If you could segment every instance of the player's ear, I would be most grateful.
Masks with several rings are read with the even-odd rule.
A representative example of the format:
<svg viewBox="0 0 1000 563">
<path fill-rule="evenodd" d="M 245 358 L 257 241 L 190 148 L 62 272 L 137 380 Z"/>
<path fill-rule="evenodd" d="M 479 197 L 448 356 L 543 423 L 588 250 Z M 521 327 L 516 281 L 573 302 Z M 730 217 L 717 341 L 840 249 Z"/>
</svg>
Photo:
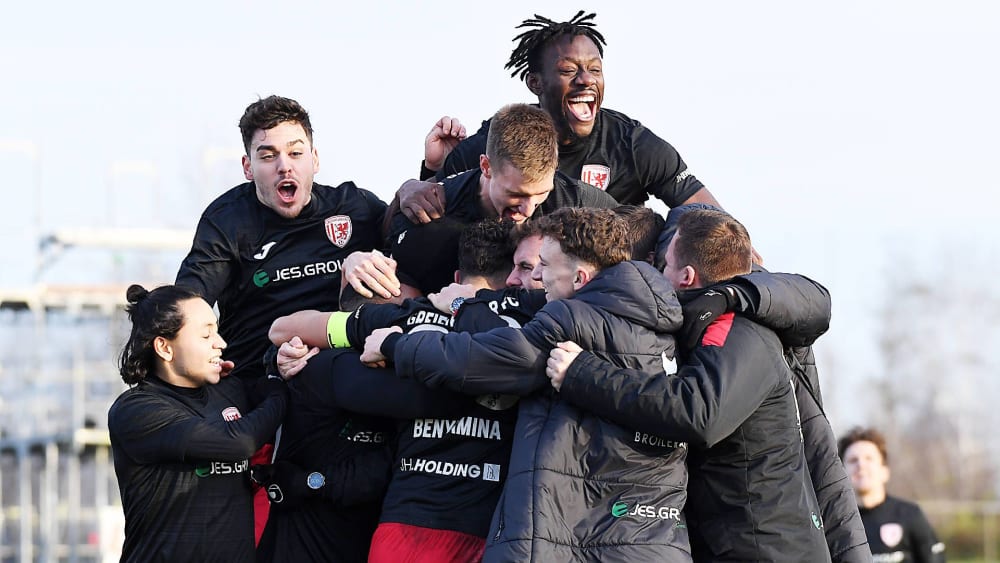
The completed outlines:
<svg viewBox="0 0 1000 563">
<path fill-rule="evenodd" d="M 575 291 L 580 289 L 584 286 L 591 281 L 592 277 L 590 271 L 585 268 L 581 267 L 577 267 L 576 272 L 574 278 L 574 282 L 573 287 Z"/>
<path fill-rule="evenodd" d="M 251 158 L 247 155 L 242 155 L 242 165 L 244 173 L 245 179 L 249 181 L 253 181 L 253 171 L 251 165 Z"/>
<path fill-rule="evenodd" d="M 681 288 L 685 289 L 694 287 L 698 280 L 697 273 L 691 265 L 689 265 L 684 267 L 680 281 Z"/>
<path fill-rule="evenodd" d="M 542 92 L 542 82 L 541 78 L 538 73 L 530 72 L 525 78 L 525 82 L 528 88 L 533 94 L 537 96 L 541 96 Z"/>
<path fill-rule="evenodd" d="M 491 171 L 490 162 L 488 156 L 484 154 L 480 154 L 480 168 L 483 175 L 486 179 L 491 179 Z"/>
<path fill-rule="evenodd" d="M 172 361 L 173 354 L 174 354 L 172 346 L 168 340 L 162 336 L 158 336 L 153 341 L 153 345 L 154 353 L 164 361 L 168 362 Z"/>
</svg>

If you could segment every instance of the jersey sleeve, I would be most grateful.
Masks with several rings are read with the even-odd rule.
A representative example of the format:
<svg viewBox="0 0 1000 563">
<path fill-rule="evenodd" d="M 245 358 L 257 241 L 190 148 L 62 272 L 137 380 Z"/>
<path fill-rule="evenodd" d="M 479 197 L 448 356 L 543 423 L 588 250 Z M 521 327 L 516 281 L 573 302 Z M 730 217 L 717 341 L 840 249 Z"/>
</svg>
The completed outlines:
<svg viewBox="0 0 1000 563">
<path fill-rule="evenodd" d="M 414 378 L 433 388 L 442 387 L 470 395 L 497 393 L 525 396 L 548 385 L 545 369 L 549 351 L 558 342 L 568 338 L 564 332 L 548 330 L 537 317 L 520 329 L 503 327 L 479 334 L 423 332 L 399 336 L 393 352 L 397 375 Z"/>
<path fill-rule="evenodd" d="M 234 244 L 213 220 L 203 216 L 198 224 L 191 249 L 183 261 L 176 277 L 175 284 L 189 288 L 197 292 L 210 304 L 215 304 L 233 275 L 233 266 L 238 260 L 238 252 Z"/>
<path fill-rule="evenodd" d="M 907 526 L 910 537 L 915 563 L 945 563 L 945 545 L 939 541 L 924 513 L 915 503 Z"/>
<path fill-rule="evenodd" d="M 591 185 L 578 180 L 572 180 L 578 190 L 580 207 L 588 207 L 612 209 L 619 205 L 618 201 L 613 198 L 610 194 Z"/>
<path fill-rule="evenodd" d="M 237 420 L 228 422 L 220 416 L 217 420 L 207 420 L 185 408 L 162 397 L 151 394 L 137 393 L 126 397 L 114 405 L 109 414 L 109 431 L 122 450 L 137 463 L 144 464 L 211 460 L 216 461 L 237 461 L 249 458 L 275 431 L 283 418 L 287 402 L 287 393 L 282 386 L 281 391 L 269 393 L 264 401 L 256 408 Z M 243 384 L 238 381 L 234 381 L 235 387 Z"/>
<path fill-rule="evenodd" d="M 649 194 L 659 199 L 671 208 L 679 206 L 705 186 L 687 170 L 687 166 L 674 148 L 668 143 L 643 126 L 639 124 L 632 133 L 633 155 L 639 180 Z"/>
<path fill-rule="evenodd" d="M 374 329 L 396 326 L 405 329 L 405 320 L 412 310 L 392 303 L 378 304 L 366 303 L 358 307 L 346 320 L 346 328 L 347 338 L 353 347 L 359 350 L 363 349 L 365 340 Z"/>
<path fill-rule="evenodd" d="M 333 391 L 340 406 L 355 412 L 400 419 L 431 417 L 446 417 L 456 413 L 455 407 L 467 403 L 468 399 L 460 394 L 442 389 L 431 389 L 412 379 L 399 378 L 392 369 L 370 368 L 361 363 L 359 353 L 351 351 L 338 354 L 328 366 L 328 376 L 333 378 Z M 305 369 L 310 369 L 311 362 Z M 325 364 L 317 363 L 319 367 Z"/>
</svg>

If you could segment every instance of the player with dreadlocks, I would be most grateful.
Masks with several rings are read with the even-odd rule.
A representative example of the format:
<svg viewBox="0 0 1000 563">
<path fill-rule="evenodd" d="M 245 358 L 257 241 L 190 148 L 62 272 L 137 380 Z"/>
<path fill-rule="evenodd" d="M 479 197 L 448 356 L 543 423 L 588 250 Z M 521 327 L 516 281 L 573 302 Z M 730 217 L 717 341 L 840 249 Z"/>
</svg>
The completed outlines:
<svg viewBox="0 0 1000 563">
<path fill-rule="evenodd" d="M 642 205 L 651 194 L 673 207 L 686 203 L 701 202 L 719 206 L 714 197 L 690 172 L 675 149 L 637 121 L 619 112 L 601 107 L 604 93 L 603 54 L 605 40 L 594 24 L 595 14 L 581 11 L 568 21 L 558 22 L 538 15 L 521 23 L 517 29 L 525 29 L 513 39 L 517 45 L 505 67 L 525 82 L 529 90 L 538 97 L 539 104 L 554 120 L 559 137 L 559 170 L 570 176 L 604 189 L 621 203 Z M 475 167 L 484 150 L 489 121 L 485 121 L 479 131 L 456 145 L 458 134 L 451 134 L 453 123 L 442 120 L 437 123 L 426 139 L 423 178 L 429 178 L 432 170 L 438 179 Z M 431 190 L 431 184 L 411 182 L 403 185 L 399 194 L 402 211 L 415 221 L 441 214 L 444 204 L 440 199 L 442 190 Z"/>
</svg>

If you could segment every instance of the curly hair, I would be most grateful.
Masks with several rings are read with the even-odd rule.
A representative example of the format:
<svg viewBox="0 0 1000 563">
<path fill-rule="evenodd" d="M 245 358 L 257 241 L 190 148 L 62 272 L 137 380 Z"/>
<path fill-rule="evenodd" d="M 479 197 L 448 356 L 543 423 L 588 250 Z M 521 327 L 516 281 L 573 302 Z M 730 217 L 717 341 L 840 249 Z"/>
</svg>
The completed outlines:
<svg viewBox="0 0 1000 563">
<path fill-rule="evenodd" d="M 538 72 L 542 65 L 541 59 L 545 48 L 561 37 L 569 36 L 573 37 L 582 35 L 591 39 L 603 58 L 603 48 L 606 44 L 603 35 L 596 30 L 596 25 L 592 20 L 596 17 L 596 13 L 585 14 L 583 9 L 567 22 L 558 22 L 536 14 L 530 19 L 525 20 L 515 29 L 528 28 L 511 40 L 518 43 L 504 68 L 512 71 L 511 77 L 519 76 L 522 81 L 531 72 Z"/>
<path fill-rule="evenodd" d="M 250 156 L 250 146 L 254 135 L 257 130 L 267 130 L 285 122 L 299 123 L 303 128 L 310 143 L 313 141 L 313 131 L 308 112 L 295 100 L 274 95 L 259 99 L 247 107 L 239 122 L 239 127 L 241 132 L 246 154 Z"/>
<path fill-rule="evenodd" d="M 183 301 L 201 298 L 199 294 L 188 288 L 172 285 L 162 286 L 149 291 L 139 285 L 133 284 L 126 291 L 127 302 L 126 311 L 132 324 L 130 335 L 119 357 L 119 372 L 124 382 L 129 385 L 136 385 L 155 371 L 156 359 L 153 342 L 157 337 L 175 338 L 186 321 L 179 305 Z"/>
<path fill-rule="evenodd" d="M 481 276 L 496 284 L 498 279 L 500 288 L 511 269 L 514 247 L 511 243 L 510 234 L 513 222 L 507 220 L 501 221 L 488 219 L 468 225 L 464 228 L 459 239 L 459 254 L 458 269 L 462 276 Z"/>
<path fill-rule="evenodd" d="M 882 456 L 883 465 L 888 465 L 888 460 L 886 440 L 882 433 L 873 428 L 857 426 L 851 429 L 843 436 L 838 441 L 838 452 L 842 461 L 847 449 L 856 442 L 867 441 L 874 444 Z"/>
<path fill-rule="evenodd" d="M 541 217 L 538 221 L 542 235 L 558 242 L 562 251 L 566 254 L 603 269 L 631 259 L 631 246 L 625 221 L 611 209 L 587 208 L 561 208 L 550 214 Z"/>
</svg>

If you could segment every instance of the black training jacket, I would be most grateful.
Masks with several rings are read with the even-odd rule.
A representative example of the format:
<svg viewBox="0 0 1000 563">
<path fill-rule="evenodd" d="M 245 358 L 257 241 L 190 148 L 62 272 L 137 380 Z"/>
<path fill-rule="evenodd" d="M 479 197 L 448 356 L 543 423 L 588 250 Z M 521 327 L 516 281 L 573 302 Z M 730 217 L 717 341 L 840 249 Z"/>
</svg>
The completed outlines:
<svg viewBox="0 0 1000 563">
<path fill-rule="evenodd" d="M 871 561 L 871 554 L 851 483 L 838 453 L 837 439 L 823 408 L 819 376 L 811 344 L 828 330 L 831 317 L 831 301 L 829 292 L 820 284 L 802 275 L 772 273 L 761 271 L 737 278 L 734 282 L 752 294 L 753 310 L 749 317 L 775 331 L 785 347 L 785 354 L 796 377 L 795 393 L 801 423 L 805 456 L 819 506 L 829 551 L 835 563 L 859 563 Z"/>
<path fill-rule="evenodd" d="M 166 383 L 155 376 L 150 376 L 119 396 L 108 411 L 108 425 L 115 468 L 125 516 L 125 536 L 121 560 L 128 562 L 254 561 L 254 525 L 248 459 L 273 434 L 285 414 L 288 395 L 283 384 L 272 384 L 266 397 L 256 408 L 252 408 L 244 386 L 238 379 L 226 378 L 216 384 L 195 388 L 181 388 Z"/>
</svg>

